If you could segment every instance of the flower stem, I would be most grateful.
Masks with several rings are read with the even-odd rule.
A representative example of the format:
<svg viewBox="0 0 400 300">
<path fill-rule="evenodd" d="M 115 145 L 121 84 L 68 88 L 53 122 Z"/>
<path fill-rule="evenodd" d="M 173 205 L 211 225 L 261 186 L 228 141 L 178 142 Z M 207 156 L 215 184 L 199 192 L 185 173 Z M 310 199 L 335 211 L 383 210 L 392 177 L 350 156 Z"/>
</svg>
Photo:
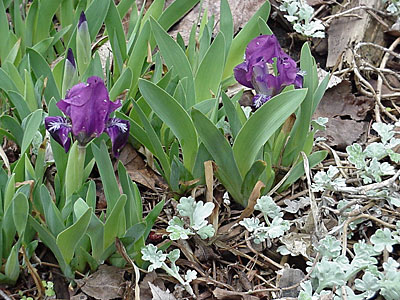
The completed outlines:
<svg viewBox="0 0 400 300">
<path fill-rule="evenodd" d="M 84 164 L 86 152 L 86 147 L 79 146 L 76 141 L 71 148 L 69 155 L 66 169 L 65 184 L 65 192 L 66 204 L 68 203 L 71 195 L 79 190 L 82 186 L 83 182 Z"/>
</svg>

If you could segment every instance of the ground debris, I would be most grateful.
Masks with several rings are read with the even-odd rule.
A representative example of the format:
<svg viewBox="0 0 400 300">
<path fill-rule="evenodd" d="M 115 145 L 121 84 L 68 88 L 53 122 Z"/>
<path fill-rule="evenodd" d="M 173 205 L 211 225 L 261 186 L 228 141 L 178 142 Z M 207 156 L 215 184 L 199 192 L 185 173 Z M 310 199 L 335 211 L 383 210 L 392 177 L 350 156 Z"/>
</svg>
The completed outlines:
<svg viewBox="0 0 400 300">
<path fill-rule="evenodd" d="M 85 279 L 77 280 L 78 285 L 83 292 L 88 295 L 97 299 L 106 300 L 119 298 L 123 295 L 124 285 L 125 281 L 123 277 L 124 270 L 113 266 L 101 265 L 97 271 Z"/>
</svg>

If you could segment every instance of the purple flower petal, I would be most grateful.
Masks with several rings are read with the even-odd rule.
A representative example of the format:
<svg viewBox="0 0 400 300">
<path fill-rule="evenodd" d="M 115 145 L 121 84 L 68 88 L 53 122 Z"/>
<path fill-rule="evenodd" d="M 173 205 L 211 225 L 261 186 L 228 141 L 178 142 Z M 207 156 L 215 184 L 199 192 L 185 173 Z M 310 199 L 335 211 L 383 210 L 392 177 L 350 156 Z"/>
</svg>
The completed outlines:
<svg viewBox="0 0 400 300">
<path fill-rule="evenodd" d="M 85 144 L 93 138 L 99 136 L 104 130 L 107 122 L 109 118 L 109 114 L 122 105 L 120 102 L 111 102 L 106 88 L 102 79 L 98 77 L 94 76 L 88 79 L 86 84 L 80 83 L 72 87 L 68 92 L 65 99 L 58 101 L 57 106 L 71 119 L 72 127 L 72 133 L 83 146 Z"/>
<path fill-rule="evenodd" d="M 82 11 L 80 15 L 79 21 L 78 24 L 78 30 L 82 24 L 82 23 L 87 22 L 87 21 L 84 11 Z"/>
<path fill-rule="evenodd" d="M 45 118 L 45 127 L 49 132 L 54 139 L 56 141 L 62 146 L 63 146 L 66 153 L 69 149 L 71 144 L 71 137 L 70 139 L 69 134 L 71 131 L 71 126 L 67 120 L 68 119 L 58 116 L 51 116 Z"/>
<path fill-rule="evenodd" d="M 237 81 L 243 85 L 256 90 L 256 95 L 253 100 L 256 108 L 258 108 L 272 97 L 281 92 L 288 85 L 294 84 L 295 88 L 302 88 L 303 76 L 298 70 L 294 60 L 282 50 L 277 39 L 274 35 L 262 35 L 253 39 L 247 46 L 245 54 L 245 61 L 234 68 L 234 74 Z M 275 74 L 273 65 L 276 64 L 277 75 Z"/>
<path fill-rule="evenodd" d="M 281 49 L 278 41 L 275 35 L 262 35 L 253 39 L 248 45 L 246 49 L 246 60 L 252 65 L 258 62 L 262 59 L 268 63 L 273 63 L 273 58 L 278 56 Z"/>
<path fill-rule="evenodd" d="M 282 85 L 289 85 L 294 83 L 297 75 L 298 70 L 297 69 L 296 62 L 288 55 L 282 51 L 279 57 L 278 58 L 277 64 L 277 68 L 279 75 L 280 81 Z"/>
<path fill-rule="evenodd" d="M 248 87 L 252 87 L 248 84 L 243 84 L 246 83 L 252 82 L 252 78 L 253 68 L 256 66 L 262 66 L 268 63 L 273 64 L 273 58 L 278 56 L 281 50 L 280 46 L 278 41 L 274 35 L 262 35 L 253 39 L 248 45 L 246 49 L 245 56 L 245 62 L 237 66 L 235 69 L 239 67 L 240 73 L 238 73 L 239 77 L 237 76 L 237 72 L 235 72 L 235 77 L 238 82 Z"/>
<path fill-rule="evenodd" d="M 72 49 L 70 48 L 69 47 L 67 54 L 67 61 L 72 65 L 75 70 L 76 66 L 76 65 Z"/>
<path fill-rule="evenodd" d="M 278 94 L 281 91 L 282 87 L 278 77 L 275 76 L 269 73 L 266 65 L 262 66 L 254 66 L 253 71 L 253 84 L 255 91 L 256 89 L 257 94 L 261 94 L 269 96 Z"/>
<path fill-rule="evenodd" d="M 244 62 L 235 67 L 234 70 L 234 75 L 236 80 L 241 84 L 247 87 L 252 88 L 253 88 L 253 86 L 251 82 L 251 78 L 250 80 L 247 79 L 247 75 L 248 71 L 247 64 L 248 63 Z"/>
<path fill-rule="evenodd" d="M 271 96 L 269 96 L 261 94 L 258 94 L 254 96 L 253 100 L 253 104 L 256 109 L 260 107 L 269 100 L 271 99 Z"/>
<path fill-rule="evenodd" d="M 302 88 L 303 86 L 303 75 L 300 71 L 300 73 L 298 72 L 296 77 L 294 83 L 295 88 Z"/>
<path fill-rule="evenodd" d="M 110 137 L 112 144 L 112 150 L 115 157 L 119 157 L 120 151 L 125 145 L 127 141 L 129 134 L 130 125 L 129 121 L 120 119 L 118 118 L 110 118 L 108 124 L 107 128 L 105 130 Z"/>
</svg>

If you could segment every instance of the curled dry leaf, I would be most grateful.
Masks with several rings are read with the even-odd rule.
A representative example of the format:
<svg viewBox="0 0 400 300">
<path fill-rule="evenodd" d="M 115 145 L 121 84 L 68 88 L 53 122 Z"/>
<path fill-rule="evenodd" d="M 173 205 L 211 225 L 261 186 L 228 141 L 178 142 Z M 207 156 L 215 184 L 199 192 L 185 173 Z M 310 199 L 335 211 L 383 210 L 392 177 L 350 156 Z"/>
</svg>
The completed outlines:
<svg viewBox="0 0 400 300">
<path fill-rule="evenodd" d="M 152 284 L 151 282 L 148 282 L 148 284 L 152 293 L 153 297 L 152 300 L 176 300 L 176 299 L 173 294 L 171 294 L 169 290 L 164 291 L 157 286 Z"/>
<path fill-rule="evenodd" d="M 300 233 L 292 232 L 280 238 L 280 240 L 286 247 L 294 256 L 298 255 L 302 255 L 307 258 L 308 258 L 311 251 L 311 238 L 310 234 L 306 234 Z"/>
<path fill-rule="evenodd" d="M 160 176 L 153 170 L 147 165 L 141 156 L 131 145 L 127 144 L 122 150 L 120 156 L 120 160 L 124 165 L 129 175 L 132 180 L 145 186 L 150 189 L 155 190 L 156 186 L 161 187 L 166 189 L 168 188 L 165 183 L 161 176 Z"/>
<path fill-rule="evenodd" d="M 364 121 L 368 113 L 373 106 L 373 102 L 370 98 L 362 96 L 358 97 L 354 96 L 351 92 L 351 85 L 349 81 L 344 81 L 333 87 L 326 92 L 319 105 L 313 117 L 315 120 L 319 117 L 326 117 L 329 119 L 326 125 L 326 131 L 321 131 L 317 132 L 316 136 L 325 138 L 328 145 L 335 147 L 339 150 L 344 150 L 349 145 L 355 142 L 363 142 L 365 139 L 365 133 L 368 127 L 368 122 Z"/>
<path fill-rule="evenodd" d="M 286 268 L 282 270 L 282 274 L 279 281 L 279 288 L 285 288 L 294 286 L 300 283 L 306 275 L 300 269 Z M 282 297 L 290 297 L 297 298 L 301 290 L 301 288 L 299 284 L 298 286 L 292 289 L 282 291 Z"/>
<path fill-rule="evenodd" d="M 123 277 L 124 271 L 123 269 L 112 266 L 105 265 L 101 265 L 97 271 L 90 276 L 86 278 L 81 280 L 77 280 L 78 285 L 84 293 L 96 299 L 106 300 L 120 298 L 123 294 L 124 290 L 123 288 L 125 281 Z"/>
</svg>

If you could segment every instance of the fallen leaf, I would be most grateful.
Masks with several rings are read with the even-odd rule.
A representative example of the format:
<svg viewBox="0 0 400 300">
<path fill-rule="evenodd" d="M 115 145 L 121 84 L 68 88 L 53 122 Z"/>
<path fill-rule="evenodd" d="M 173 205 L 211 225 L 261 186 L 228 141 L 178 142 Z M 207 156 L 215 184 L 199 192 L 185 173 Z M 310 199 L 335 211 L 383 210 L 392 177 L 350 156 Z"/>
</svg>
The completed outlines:
<svg viewBox="0 0 400 300">
<path fill-rule="evenodd" d="M 342 53 L 344 52 L 344 56 L 341 58 L 343 63 L 351 65 L 353 56 L 352 51 L 358 42 L 372 42 L 379 45 L 384 44 L 383 33 L 383 26 L 365 10 L 360 9 L 351 13 L 354 15 L 358 15 L 359 17 L 342 16 L 334 19 L 327 30 L 328 42 L 329 47 L 326 66 L 327 68 L 334 67 Z M 347 10 L 362 5 L 368 7 L 372 7 L 379 10 L 383 10 L 384 1 L 368 0 L 354 0 L 349 2 L 349 5 L 344 9 Z M 369 57 L 373 63 L 381 60 L 381 51 L 373 47 L 364 47 L 363 53 L 358 53 L 365 57 Z"/>
<path fill-rule="evenodd" d="M 327 130 L 317 132 L 316 137 L 325 137 L 328 145 L 336 147 L 340 150 L 344 150 L 347 146 L 356 142 L 364 142 L 365 134 L 369 123 L 365 120 L 368 113 L 373 108 L 374 104 L 371 98 L 363 96 L 356 97 L 351 91 L 351 83 L 348 81 L 344 81 L 339 84 L 327 90 L 325 94 L 317 108 L 313 118 L 316 119 L 319 117 L 326 117 L 329 119 L 326 125 Z"/>
<path fill-rule="evenodd" d="M 143 300 L 150 300 L 154 297 L 150 288 L 150 284 L 156 285 L 162 289 L 166 289 L 163 280 L 160 279 L 155 271 L 154 271 L 145 275 L 145 276 L 139 285 L 140 291 L 140 299 Z"/>
<path fill-rule="evenodd" d="M 302 209 L 306 207 L 310 204 L 309 199 L 305 197 L 300 197 L 299 200 L 292 200 L 286 199 L 284 200 L 284 204 L 288 206 L 283 208 L 282 209 L 288 212 L 293 214 L 297 213 L 300 209 Z"/>
<path fill-rule="evenodd" d="M 243 211 L 241 214 L 239 219 L 238 222 L 243 219 L 249 217 L 254 211 L 254 206 L 256 205 L 257 201 L 260 197 L 260 195 L 261 189 L 265 187 L 265 185 L 263 182 L 259 181 L 258 181 L 254 187 L 252 192 L 249 197 L 247 206 Z"/>
<path fill-rule="evenodd" d="M 296 256 L 298 255 L 302 255 L 307 258 L 309 257 L 309 252 L 310 254 L 312 244 L 311 243 L 311 238 L 310 234 L 292 232 L 280 238 L 280 240 L 292 254 L 292 255 Z"/>
<path fill-rule="evenodd" d="M 352 120 L 344 120 L 336 118 L 330 118 L 326 127 L 326 131 L 317 132 L 316 137 L 324 137 L 327 139 L 326 142 L 329 146 L 336 147 L 339 151 L 344 151 L 347 146 L 352 144 L 356 142 L 364 143 L 366 139 L 365 133 L 367 132 L 368 124 L 367 122 L 359 122 Z"/>
<path fill-rule="evenodd" d="M 167 188 L 167 187 L 162 177 L 157 174 L 149 167 L 146 164 L 142 157 L 131 145 L 127 144 L 121 152 L 119 160 L 125 167 L 127 172 L 132 180 L 145 186 L 155 191 L 157 185 L 162 188 Z"/>
<path fill-rule="evenodd" d="M 287 268 L 282 270 L 282 274 L 279 281 L 279 288 L 284 288 L 293 286 L 299 283 L 305 276 L 305 274 L 299 269 L 298 269 Z M 299 284 L 296 288 L 288 290 L 282 290 L 282 297 L 290 297 L 297 298 L 299 294 L 301 289 L 300 285 Z"/>
<path fill-rule="evenodd" d="M 329 80 L 327 87 L 327 89 L 329 89 L 337 85 L 343 81 L 342 78 L 339 77 L 331 74 Z M 329 74 L 328 72 L 321 68 L 317 68 L 317 73 L 319 81 L 320 82 Z"/>
<path fill-rule="evenodd" d="M 123 277 L 124 271 L 123 269 L 112 266 L 105 265 L 101 265 L 97 271 L 85 279 L 77 280 L 77 283 L 80 287 L 83 292 L 89 296 L 93 297 L 96 299 L 106 300 L 120 298 L 123 294 L 123 288 L 125 281 Z"/>
<path fill-rule="evenodd" d="M 151 282 L 148 282 L 148 284 L 152 293 L 153 296 L 152 300 L 176 300 L 176 299 L 169 291 L 169 290 L 164 291 L 157 286 L 152 284 Z"/>
</svg>

